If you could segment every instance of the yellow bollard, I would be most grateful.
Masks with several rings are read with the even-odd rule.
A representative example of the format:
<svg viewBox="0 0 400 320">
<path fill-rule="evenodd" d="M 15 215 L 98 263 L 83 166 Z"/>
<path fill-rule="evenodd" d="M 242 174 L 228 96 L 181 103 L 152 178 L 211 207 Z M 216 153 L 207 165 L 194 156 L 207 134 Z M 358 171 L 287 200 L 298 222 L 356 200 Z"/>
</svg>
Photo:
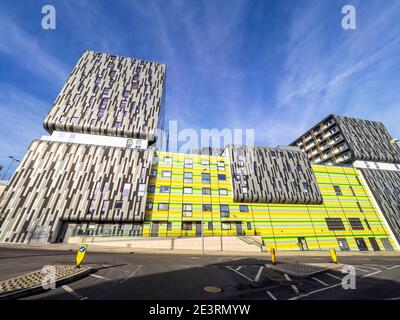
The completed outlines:
<svg viewBox="0 0 400 320">
<path fill-rule="evenodd" d="M 332 248 L 331 250 L 330 248 L 330 254 L 332 262 L 336 264 L 337 262 L 337 257 L 336 250 Z"/>
<path fill-rule="evenodd" d="M 277 264 L 276 263 L 276 252 L 275 248 L 271 248 L 270 253 L 271 251 L 271 260 L 273 265 Z"/>
<path fill-rule="evenodd" d="M 81 264 L 84 260 L 86 255 L 87 247 L 89 247 L 85 244 L 81 244 L 77 253 L 76 258 L 76 268 L 79 268 Z"/>
</svg>

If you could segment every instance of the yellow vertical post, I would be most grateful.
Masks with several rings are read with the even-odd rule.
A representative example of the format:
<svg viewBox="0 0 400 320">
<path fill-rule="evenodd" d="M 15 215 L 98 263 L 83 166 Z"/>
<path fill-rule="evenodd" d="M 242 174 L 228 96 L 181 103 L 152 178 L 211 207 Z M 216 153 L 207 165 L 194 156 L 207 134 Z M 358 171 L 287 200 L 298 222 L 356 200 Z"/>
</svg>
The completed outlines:
<svg viewBox="0 0 400 320">
<path fill-rule="evenodd" d="M 330 252 L 331 259 L 333 263 L 337 263 L 337 256 L 336 251 L 333 247 L 332 249 L 331 247 Z"/>
<path fill-rule="evenodd" d="M 271 248 L 270 253 L 271 251 L 271 260 L 273 265 L 277 264 L 276 263 L 276 252 L 275 248 Z"/>
</svg>

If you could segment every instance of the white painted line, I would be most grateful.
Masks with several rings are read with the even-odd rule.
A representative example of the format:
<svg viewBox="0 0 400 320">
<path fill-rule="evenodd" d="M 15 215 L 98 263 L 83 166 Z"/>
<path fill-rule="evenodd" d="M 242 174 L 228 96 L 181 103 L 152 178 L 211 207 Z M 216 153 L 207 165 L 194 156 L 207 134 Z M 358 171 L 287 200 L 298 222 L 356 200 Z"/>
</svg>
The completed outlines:
<svg viewBox="0 0 400 320">
<path fill-rule="evenodd" d="M 254 280 L 239 272 L 232 268 L 233 267 L 227 266 L 227 268 L 242 276 L 248 280 L 252 282 L 254 281 Z"/>
<path fill-rule="evenodd" d="M 363 265 L 363 267 L 378 271 L 382 271 L 381 270 L 375 267 L 373 267 L 369 265 Z"/>
<path fill-rule="evenodd" d="M 366 270 L 358 267 L 354 267 L 354 269 L 364 272 L 369 273 L 370 271 L 371 270 Z"/>
<path fill-rule="evenodd" d="M 259 279 L 261 275 L 262 271 L 264 267 L 265 266 L 261 266 L 259 269 L 257 274 L 254 280 L 257 282 Z"/>
<path fill-rule="evenodd" d="M 299 294 L 299 290 L 298 289 L 295 285 L 291 285 L 292 288 L 296 294 Z"/>
<path fill-rule="evenodd" d="M 308 293 L 300 295 L 300 296 L 293 297 L 288 299 L 289 300 L 296 300 L 305 297 L 307 297 L 315 293 L 321 292 L 332 288 L 337 287 L 343 284 L 341 283 L 340 283 L 327 287 L 312 291 Z"/>
<path fill-rule="evenodd" d="M 288 274 L 284 274 L 285 277 L 287 281 L 291 281 L 291 280 Z"/>
<path fill-rule="evenodd" d="M 279 300 L 269 291 L 267 291 L 267 293 L 271 298 L 271 299 L 275 300 Z"/>
<path fill-rule="evenodd" d="M 399 267 L 400 267 L 400 265 L 394 265 L 396 266 L 392 266 L 387 269 L 393 269 Z"/>
<path fill-rule="evenodd" d="M 325 286 L 330 286 L 328 284 L 321 280 L 317 278 L 313 277 L 310 278 L 316 281 Z"/>
<path fill-rule="evenodd" d="M 238 271 L 243 267 L 241 266 L 240 266 L 235 269 L 237 271 Z"/>
<path fill-rule="evenodd" d="M 104 280 L 108 281 L 112 281 L 114 280 L 98 275 L 94 274 L 90 274 L 90 276 Z"/>
<path fill-rule="evenodd" d="M 378 267 L 386 269 L 388 269 L 388 267 L 384 265 L 369 264 L 365 265 L 367 266 L 371 266 Z M 377 269 L 375 270 L 379 270 L 381 269 Z"/>
<path fill-rule="evenodd" d="M 67 285 L 63 285 L 62 287 L 65 291 L 69 293 L 76 298 L 82 300 L 87 299 L 87 297 L 84 297 L 75 291 L 70 287 Z"/>
<path fill-rule="evenodd" d="M 134 276 L 137 272 L 143 265 L 139 265 L 129 276 L 121 281 L 119 282 L 122 283 Z"/>
<path fill-rule="evenodd" d="M 364 275 L 360 278 L 363 278 L 371 276 L 382 272 L 383 271 L 377 271 L 366 275 Z"/>
<path fill-rule="evenodd" d="M 341 280 L 343 280 L 339 277 L 329 273 L 324 273 L 327 275 L 336 279 Z"/>
</svg>

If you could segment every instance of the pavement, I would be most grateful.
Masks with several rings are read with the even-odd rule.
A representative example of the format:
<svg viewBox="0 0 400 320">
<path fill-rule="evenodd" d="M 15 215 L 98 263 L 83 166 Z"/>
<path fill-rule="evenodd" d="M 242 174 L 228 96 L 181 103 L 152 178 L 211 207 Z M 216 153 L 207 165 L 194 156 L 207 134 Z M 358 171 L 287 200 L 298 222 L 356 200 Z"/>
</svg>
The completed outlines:
<svg viewBox="0 0 400 320">
<path fill-rule="evenodd" d="M 92 267 L 94 272 L 87 276 L 67 285 L 60 286 L 53 290 L 23 298 L 31 300 L 103 300 L 107 299 L 138 300 L 148 299 L 173 300 L 244 300 L 248 299 L 267 300 L 302 300 L 325 299 L 331 300 L 372 299 L 400 299 L 400 257 L 396 255 L 370 255 L 339 256 L 339 262 L 346 266 L 350 266 L 355 273 L 355 289 L 345 289 L 341 283 L 348 273 L 342 273 L 341 267 L 331 270 L 323 270 L 316 274 L 303 277 L 290 275 L 284 270 L 275 270 L 265 266 L 270 263 L 269 255 L 238 256 L 196 255 L 152 254 L 121 252 L 108 253 L 104 252 L 93 252 L 89 247 L 84 266 Z M 0 252 L 0 281 L 29 271 L 41 269 L 44 265 L 73 263 L 77 251 L 12 248 L 1 247 Z M 327 255 L 304 255 L 278 256 L 278 264 L 328 264 Z M 220 288 L 220 290 L 207 290 L 206 287 Z"/>
</svg>

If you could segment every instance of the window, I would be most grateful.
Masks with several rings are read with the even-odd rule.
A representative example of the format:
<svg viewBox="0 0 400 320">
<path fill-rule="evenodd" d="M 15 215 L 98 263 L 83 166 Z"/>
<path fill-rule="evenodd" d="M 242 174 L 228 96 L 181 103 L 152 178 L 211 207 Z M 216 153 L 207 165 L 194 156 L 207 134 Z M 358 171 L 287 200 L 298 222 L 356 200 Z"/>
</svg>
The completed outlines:
<svg viewBox="0 0 400 320">
<path fill-rule="evenodd" d="M 153 202 L 148 202 L 146 206 L 147 210 L 152 210 L 153 208 Z"/>
<path fill-rule="evenodd" d="M 219 195 L 228 195 L 228 193 L 227 189 L 219 189 Z"/>
<path fill-rule="evenodd" d="M 182 222 L 182 230 L 186 230 L 187 231 L 192 230 L 192 222 Z"/>
<path fill-rule="evenodd" d="M 211 183 L 210 182 L 210 173 L 202 173 L 202 183 L 207 184 Z"/>
<path fill-rule="evenodd" d="M 201 163 L 203 166 L 209 166 L 209 160 L 202 160 Z"/>
<path fill-rule="evenodd" d="M 91 119 L 90 124 L 90 126 L 95 126 L 96 122 L 96 120 L 95 119 Z"/>
<path fill-rule="evenodd" d="M 76 124 L 78 121 L 78 117 L 72 117 L 70 121 L 71 121 L 72 124 Z"/>
<path fill-rule="evenodd" d="M 126 102 L 127 101 L 121 101 L 120 106 L 119 105 L 120 109 L 125 109 L 127 105 Z"/>
<path fill-rule="evenodd" d="M 108 64 L 108 68 L 113 68 L 114 67 L 114 63 L 113 62 L 109 62 Z"/>
<path fill-rule="evenodd" d="M 360 212 L 364 212 L 359 202 L 357 201 L 356 203 Z"/>
<path fill-rule="evenodd" d="M 203 211 L 206 212 L 212 212 L 212 205 L 210 204 L 203 204 L 202 207 Z"/>
<path fill-rule="evenodd" d="M 229 217 L 229 205 L 220 205 L 220 216 L 223 217 Z"/>
<path fill-rule="evenodd" d="M 170 187 L 168 186 L 160 186 L 160 193 L 169 193 L 170 191 Z"/>
<path fill-rule="evenodd" d="M 162 177 L 171 177 L 171 171 L 168 171 L 164 170 L 163 172 L 162 170 Z"/>
<path fill-rule="evenodd" d="M 213 222 L 208 222 L 208 230 L 213 230 Z"/>
<path fill-rule="evenodd" d="M 308 193 L 309 191 L 309 186 L 307 182 L 303 182 L 302 185 L 303 183 L 303 188 L 304 192 Z"/>
<path fill-rule="evenodd" d="M 103 189 L 102 188 L 102 193 L 105 194 L 108 192 L 109 186 L 109 182 L 105 181 L 107 182 L 104 182 Z"/>
<path fill-rule="evenodd" d="M 169 209 L 169 204 L 167 203 L 159 203 L 158 206 L 158 210 L 161 211 L 168 211 Z"/>
<path fill-rule="evenodd" d="M 184 187 L 183 192 L 185 194 L 192 194 L 193 192 L 191 187 Z"/>
<path fill-rule="evenodd" d="M 108 103 L 110 99 L 108 97 L 104 97 L 106 98 L 103 98 L 101 104 L 102 106 L 106 106 Z"/>
<path fill-rule="evenodd" d="M 192 204 L 183 204 L 182 211 L 182 216 L 192 216 Z"/>
<path fill-rule="evenodd" d="M 296 169 L 298 173 L 303 173 L 302 167 L 299 165 L 298 166 L 297 164 Z"/>
<path fill-rule="evenodd" d="M 184 168 L 193 168 L 192 159 L 188 158 L 184 159 Z"/>
<path fill-rule="evenodd" d="M 217 161 L 217 170 L 222 171 L 226 170 L 225 169 L 225 165 L 224 161 Z"/>
<path fill-rule="evenodd" d="M 122 124 L 123 123 L 117 121 L 115 122 L 113 127 L 116 128 L 120 128 Z"/>
<path fill-rule="evenodd" d="M 248 188 L 246 187 L 242 187 L 242 193 L 244 194 L 248 194 Z"/>
<path fill-rule="evenodd" d="M 224 174 L 218 174 L 218 180 L 221 181 L 225 181 L 226 179 L 226 175 Z"/>
<path fill-rule="evenodd" d="M 152 177 L 156 177 L 157 175 L 157 170 L 153 170 L 152 169 L 151 174 Z"/>
<path fill-rule="evenodd" d="M 116 73 L 115 69 L 114 71 L 113 69 L 110 73 L 110 77 L 113 78 L 115 77 Z"/>
<path fill-rule="evenodd" d="M 124 183 L 123 188 L 122 195 L 125 196 L 129 196 L 131 185 L 131 183 Z"/>
<path fill-rule="evenodd" d="M 224 230 L 229 230 L 231 229 L 231 225 L 230 222 L 222 222 L 221 225 L 221 229 Z"/>
<path fill-rule="evenodd" d="M 102 78 L 101 77 L 97 77 L 95 81 L 96 84 L 99 84 L 101 82 Z"/>
<path fill-rule="evenodd" d="M 122 209 L 123 201 L 116 201 L 115 204 L 115 209 L 118 210 Z"/>
<path fill-rule="evenodd" d="M 133 82 L 132 85 L 132 89 L 138 89 L 139 85 L 139 82 Z"/>
<path fill-rule="evenodd" d="M 241 205 L 239 206 L 240 212 L 249 212 L 248 205 Z"/>
<path fill-rule="evenodd" d="M 360 219 L 358 218 L 348 218 L 348 220 L 353 230 L 364 230 L 364 228 Z"/>
<path fill-rule="evenodd" d="M 211 193 L 211 189 L 209 188 L 202 188 L 202 194 L 205 195 L 210 195 Z"/>
<path fill-rule="evenodd" d="M 123 98 L 127 99 L 129 97 L 130 93 L 129 91 L 125 90 L 123 93 Z"/>
<path fill-rule="evenodd" d="M 167 231 L 173 230 L 172 229 L 172 222 L 168 221 L 167 224 Z"/>
<path fill-rule="evenodd" d="M 247 230 L 251 230 L 252 229 L 251 224 L 251 222 L 247 222 Z"/>
<path fill-rule="evenodd" d="M 368 229 L 371 230 L 371 227 L 367 219 L 364 219 L 364 221 Z"/>
<path fill-rule="evenodd" d="M 271 155 L 272 159 L 276 159 L 276 152 L 275 151 L 271 151 Z"/>
<path fill-rule="evenodd" d="M 97 181 L 94 186 L 92 194 L 92 197 L 95 197 L 100 189 L 101 185 L 102 184 L 98 181 Z"/>
<path fill-rule="evenodd" d="M 145 195 L 145 191 L 146 185 L 142 183 L 143 184 L 139 184 L 138 186 L 138 190 L 137 195 L 139 196 L 143 196 Z"/>
<path fill-rule="evenodd" d="M 105 108 L 100 108 L 98 112 L 98 117 L 100 117 L 100 118 L 104 116 L 105 112 Z"/>
<path fill-rule="evenodd" d="M 190 172 L 184 172 L 184 182 L 187 183 L 192 183 L 192 173 Z"/>
<path fill-rule="evenodd" d="M 102 96 L 103 94 L 103 97 L 108 97 L 109 93 L 109 88 L 104 88 L 103 92 Z"/>
<path fill-rule="evenodd" d="M 104 201 L 103 202 L 101 212 L 106 212 L 108 210 L 109 202 L 110 201 L 106 200 Z"/>
<path fill-rule="evenodd" d="M 342 196 L 342 192 L 340 186 L 333 186 L 335 192 L 337 196 Z"/>
<path fill-rule="evenodd" d="M 172 158 L 170 157 L 164 157 L 163 160 L 164 164 L 171 164 L 172 162 Z"/>
<path fill-rule="evenodd" d="M 148 189 L 148 193 L 154 193 L 155 191 L 155 186 L 154 185 L 150 185 Z"/>
<path fill-rule="evenodd" d="M 328 228 L 330 231 L 341 230 L 345 230 L 345 228 L 341 218 L 325 218 Z"/>
<path fill-rule="evenodd" d="M 93 213 L 95 208 L 95 201 L 93 200 L 89 200 L 88 211 L 88 213 Z"/>
<path fill-rule="evenodd" d="M 238 166 L 241 168 L 244 168 L 244 161 L 243 160 L 239 160 L 238 162 Z"/>
</svg>

